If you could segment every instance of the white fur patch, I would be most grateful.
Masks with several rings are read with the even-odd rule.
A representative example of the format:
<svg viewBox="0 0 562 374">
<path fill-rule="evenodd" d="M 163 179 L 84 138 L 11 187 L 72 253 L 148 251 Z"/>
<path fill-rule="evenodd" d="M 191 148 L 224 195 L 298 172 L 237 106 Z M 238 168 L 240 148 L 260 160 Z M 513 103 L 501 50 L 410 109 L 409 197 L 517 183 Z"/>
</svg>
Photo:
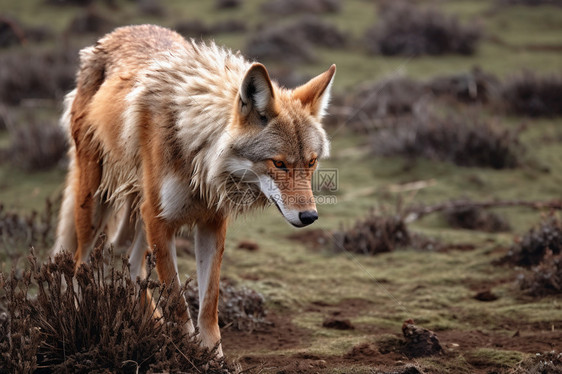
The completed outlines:
<svg viewBox="0 0 562 374">
<path fill-rule="evenodd" d="M 320 104 L 318 114 L 318 118 L 322 118 L 326 113 L 331 96 L 331 90 L 335 75 L 334 73 L 328 85 L 324 91 L 320 98 Z"/>
<path fill-rule="evenodd" d="M 131 247 L 129 256 L 130 272 L 131 277 L 134 281 L 138 276 L 141 279 L 145 279 L 147 274 L 146 269 L 144 265 L 144 258 L 146 254 L 148 247 L 145 234 L 144 228 L 141 220 L 140 219 L 136 222 L 135 229 L 135 234 L 133 242 Z"/>
<path fill-rule="evenodd" d="M 294 209 L 287 209 L 284 205 L 281 192 L 272 178 L 266 175 L 259 175 L 259 185 L 262 192 L 266 197 L 277 205 L 282 214 L 288 222 L 295 226 L 300 227 L 304 226 L 299 217 L 299 211 Z"/>
<path fill-rule="evenodd" d="M 202 313 L 206 299 L 207 292 L 210 286 L 213 269 L 214 260 L 217 254 L 217 239 L 216 232 L 204 227 L 198 225 L 195 238 L 195 246 L 197 266 L 197 276 L 199 292 L 199 321 L 203 318 Z M 206 330 L 209 327 L 199 322 L 200 335 L 204 346 L 211 347 L 217 343 L 214 339 L 213 335 Z M 222 348 L 220 345 L 218 349 L 220 355 L 222 355 Z"/>
<path fill-rule="evenodd" d="M 170 174 L 165 177 L 160 189 L 160 202 L 161 212 L 159 216 L 168 220 L 172 220 L 180 218 L 183 212 L 186 200 L 189 193 L 189 186 L 180 180 L 177 176 Z"/>
<path fill-rule="evenodd" d="M 126 97 L 126 106 L 122 116 L 123 124 L 121 135 L 121 143 L 129 158 L 133 156 L 139 146 L 139 142 L 138 133 L 139 135 L 138 126 L 139 116 L 137 104 L 139 96 L 140 96 L 145 88 L 141 85 L 137 85 Z"/>
</svg>

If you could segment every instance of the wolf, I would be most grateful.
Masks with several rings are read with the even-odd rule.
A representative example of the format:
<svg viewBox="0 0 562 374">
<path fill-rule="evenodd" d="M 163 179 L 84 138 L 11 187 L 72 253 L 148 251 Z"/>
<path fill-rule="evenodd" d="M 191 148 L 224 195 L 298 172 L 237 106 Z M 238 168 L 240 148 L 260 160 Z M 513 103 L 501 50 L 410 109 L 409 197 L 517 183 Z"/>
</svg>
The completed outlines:
<svg viewBox="0 0 562 374">
<path fill-rule="evenodd" d="M 320 122 L 326 110 L 336 69 L 335 65 L 303 85 L 292 90 L 281 87 L 271 79 L 265 66 L 215 44 L 189 41 L 172 30 L 152 25 L 121 27 L 103 37 L 94 45 L 80 50 L 80 64 L 76 79 L 76 88 L 65 96 L 61 122 L 70 137 L 69 166 L 53 253 L 72 249 L 77 267 L 84 261 L 100 233 L 107 229 L 113 233 L 112 241 L 119 242 L 131 232 L 129 259 L 132 278 L 146 278 L 146 254 L 154 253 L 158 277 L 162 283 L 179 289 L 179 279 L 174 236 L 180 227 L 191 226 L 195 231 L 195 246 L 200 305 L 197 323 L 201 344 L 206 347 L 217 347 L 218 355 L 222 356 L 218 318 L 219 277 L 228 221 L 239 214 L 273 203 L 291 225 L 302 228 L 316 221 L 318 217 L 311 186 L 311 179 L 320 159 L 329 155 L 329 140 Z M 177 312 L 189 332 L 195 331 L 186 303 Z"/>
</svg>

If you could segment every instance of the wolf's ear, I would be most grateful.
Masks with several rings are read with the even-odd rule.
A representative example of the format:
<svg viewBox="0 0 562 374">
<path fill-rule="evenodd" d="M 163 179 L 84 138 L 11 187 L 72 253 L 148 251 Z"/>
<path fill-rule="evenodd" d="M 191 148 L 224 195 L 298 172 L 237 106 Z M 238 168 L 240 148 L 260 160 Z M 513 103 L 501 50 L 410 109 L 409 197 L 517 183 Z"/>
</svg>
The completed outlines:
<svg viewBox="0 0 562 374">
<path fill-rule="evenodd" d="M 240 106 L 239 105 L 240 111 L 243 116 L 247 116 L 252 110 L 256 110 L 261 115 L 269 108 L 273 101 L 274 95 L 272 84 L 265 66 L 259 63 L 254 63 L 247 71 L 242 82 L 239 92 Z"/>
<path fill-rule="evenodd" d="M 328 105 L 332 83 L 336 72 L 336 66 L 334 63 L 327 71 L 310 80 L 310 81 L 303 85 L 298 87 L 293 90 L 293 97 L 301 101 L 304 106 L 309 108 L 311 114 L 319 119 L 324 115 Z"/>
</svg>

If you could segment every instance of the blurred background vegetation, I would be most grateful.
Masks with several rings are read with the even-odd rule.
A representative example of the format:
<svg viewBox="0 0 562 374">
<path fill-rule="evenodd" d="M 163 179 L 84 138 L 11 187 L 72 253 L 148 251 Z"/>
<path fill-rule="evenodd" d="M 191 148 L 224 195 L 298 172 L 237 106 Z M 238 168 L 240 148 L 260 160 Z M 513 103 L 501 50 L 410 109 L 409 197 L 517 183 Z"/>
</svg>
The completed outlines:
<svg viewBox="0 0 562 374">
<path fill-rule="evenodd" d="M 17 263 L 32 244 L 41 258 L 46 258 L 52 239 L 65 173 L 67 140 L 57 125 L 64 94 L 73 88 L 79 50 L 119 25 L 150 23 L 171 27 L 186 37 L 215 42 L 264 63 L 279 83 L 292 88 L 337 63 L 332 105 L 324 123 L 332 141 L 332 157 L 320 166 L 338 171 L 337 192 L 317 186 L 318 194 L 337 196 L 337 204 L 319 205 L 320 219 L 313 228 L 295 232 L 272 208 L 236 221 L 229 230 L 223 273 L 232 282 L 259 291 L 271 313 L 289 313 L 291 324 L 305 332 L 299 343 L 276 350 L 267 345 L 250 349 L 225 342 L 225 352 L 263 358 L 282 353 L 289 357 L 304 350 L 322 358 L 348 355 L 360 343 L 383 345 L 408 317 L 444 335 L 447 357 L 415 361 L 426 372 L 526 371 L 530 354 L 562 347 L 561 270 L 562 225 L 559 218 L 562 178 L 562 2 L 557 0 L 420 0 L 404 1 L 332 0 L 164 0 L 0 0 L 0 247 L 0 263 L 4 270 Z M 324 305 L 343 305 L 351 297 L 366 303 L 350 315 L 356 330 L 342 331 L 323 328 Z M 185 235 L 180 266 L 182 273 L 194 274 L 190 237 Z M 461 353 L 457 348 L 464 333 L 471 338 Z M 489 303 L 474 297 L 482 292 L 490 292 Z M 370 364 L 359 360 L 350 366 L 360 370 Z M 493 337 L 488 340 L 474 338 L 480 330 Z M 516 334 L 517 338 L 507 343 L 499 337 Z"/>
</svg>

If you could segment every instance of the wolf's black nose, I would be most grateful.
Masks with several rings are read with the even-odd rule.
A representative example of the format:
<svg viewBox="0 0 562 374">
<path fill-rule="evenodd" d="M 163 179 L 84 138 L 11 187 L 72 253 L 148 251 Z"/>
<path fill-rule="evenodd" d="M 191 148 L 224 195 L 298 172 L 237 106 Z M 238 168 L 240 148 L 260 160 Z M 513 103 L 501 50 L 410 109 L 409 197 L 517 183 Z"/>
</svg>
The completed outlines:
<svg viewBox="0 0 562 374">
<path fill-rule="evenodd" d="M 305 211 L 299 213 L 299 218 L 303 225 L 307 225 L 311 224 L 318 219 L 318 213 L 315 211 Z"/>
</svg>

